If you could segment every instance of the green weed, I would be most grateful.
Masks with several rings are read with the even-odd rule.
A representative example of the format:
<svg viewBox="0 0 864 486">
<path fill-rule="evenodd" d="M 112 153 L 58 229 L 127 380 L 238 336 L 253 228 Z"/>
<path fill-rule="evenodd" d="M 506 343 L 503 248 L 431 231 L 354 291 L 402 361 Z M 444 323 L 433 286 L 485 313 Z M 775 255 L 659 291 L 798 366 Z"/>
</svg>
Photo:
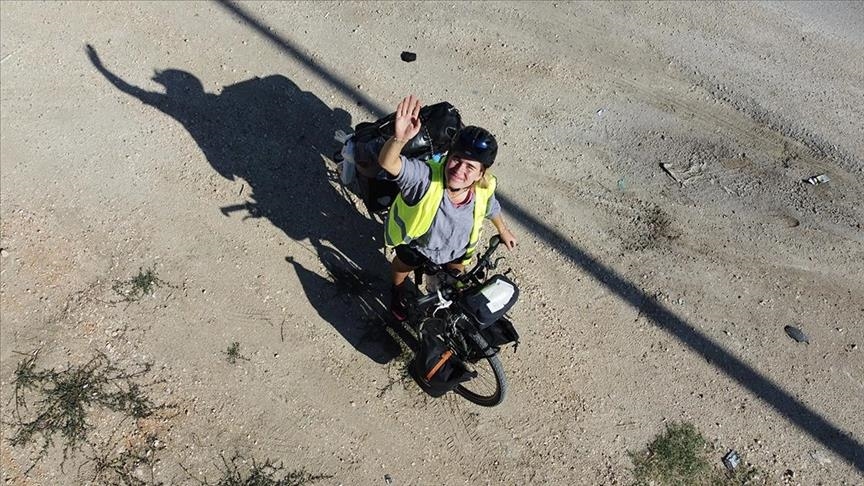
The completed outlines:
<svg viewBox="0 0 864 486">
<path fill-rule="evenodd" d="M 13 426 L 15 431 L 9 442 L 14 446 L 24 446 L 37 442 L 42 445 L 37 463 L 54 444 L 57 437 L 63 440 L 63 456 L 64 462 L 70 450 L 76 450 L 85 440 L 93 425 L 87 420 L 95 407 L 121 413 L 126 417 L 137 418 L 147 417 L 159 408 L 145 395 L 142 386 L 136 381 L 150 371 L 150 365 L 146 364 L 131 372 L 122 370 L 116 366 L 103 354 L 99 353 L 83 365 L 69 365 L 64 369 L 36 370 L 37 353 L 33 352 L 17 364 L 13 380 L 15 405 Z"/>
<path fill-rule="evenodd" d="M 163 486 L 163 482 L 156 481 L 154 477 L 154 469 L 156 461 L 156 453 L 163 447 L 155 434 L 147 434 L 141 442 L 121 449 L 117 453 L 111 454 L 117 447 L 111 447 L 110 443 L 103 447 L 103 452 L 91 454 L 85 464 L 92 463 L 93 474 L 90 484 L 105 484 L 131 486 Z"/>
<path fill-rule="evenodd" d="M 654 439 L 643 452 L 630 454 L 635 466 L 633 472 L 636 485 L 679 486 L 723 486 L 764 484 L 765 476 L 752 466 L 742 464 L 732 473 L 726 473 L 713 466 L 709 458 L 710 448 L 705 439 L 693 425 L 688 423 L 670 423 L 664 432 Z"/>
<path fill-rule="evenodd" d="M 302 469 L 287 470 L 281 462 L 277 464 L 268 458 L 264 463 L 260 463 L 254 459 L 246 459 L 235 453 L 230 460 L 226 460 L 224 456 L 221 457 L 223 465 L 220 469 L 221 476 L 216 483 L 211 483 L 207 480 L 200 480 L 189 475 L 203 486 L 300 486 L 314 482 L 318 480 L 331 478 L 333 476 L 311 474 Z M 246 465 L 251 462 L 251 466 Z"/>
<path fill-rule="evenodd" d="M 226 351 L 222 352 L 226 355 L 226 360 L 231 364 L 236 364 L 238 359 L 249 361 L 248 358 L 240 354 L 240 342 L 232 342 L 229 346 Z"/>
<path fill-rule="evenodd" d="M 127 280 L 118 281 L 113 284 L 112 289 L 117 295 L 121 297 L 121 301 L 130 302 L 134 302 L 139 300 L 146 295 L 152 294 L 156 288 L 167 284 L 156 276 L 155 267 L 145 270 L 141 267 L 137 275 Z"/>
</svg>

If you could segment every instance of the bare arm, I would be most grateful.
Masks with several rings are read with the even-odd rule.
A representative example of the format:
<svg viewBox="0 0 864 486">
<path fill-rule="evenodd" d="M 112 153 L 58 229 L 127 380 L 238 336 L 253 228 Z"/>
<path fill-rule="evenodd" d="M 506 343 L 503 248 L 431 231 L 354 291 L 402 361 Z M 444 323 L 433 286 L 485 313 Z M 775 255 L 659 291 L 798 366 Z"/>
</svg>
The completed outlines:
<svg viewBox="0 0 864 486">
<path fill-rule="evenodd" d="M 402 149 L 406 143 L 419 133 L 421 123 L 419 118 L 420 102 L 416 97 L 410 95 L 401 101 L 397 107 L 394 125 L 394 137 L 390 138 L 381 149 L 378 160 L 379 165 L 389 174 L 394 177 L 400 174 L 402 167 L 402 161 L 400 155 Z"/>
<path fill-rule="evenodd" d="M 516 245 L 516 238 L 506 226 L 500 213 L 499 213 L 489 219 L 496 228 L 503 244 L 511 251 Z"/>
<path fill-rule="evenodd" d="M 395 137 L 391 137 L 382 148 L 379 154 L 378 163 L 387 173 L 394 177 L 398 176 L 400 174 L 402 167 L 402 161 L 400 155 L 402 149 L 406 143 L 406 141 L 399 140 Z"/>
</svg>

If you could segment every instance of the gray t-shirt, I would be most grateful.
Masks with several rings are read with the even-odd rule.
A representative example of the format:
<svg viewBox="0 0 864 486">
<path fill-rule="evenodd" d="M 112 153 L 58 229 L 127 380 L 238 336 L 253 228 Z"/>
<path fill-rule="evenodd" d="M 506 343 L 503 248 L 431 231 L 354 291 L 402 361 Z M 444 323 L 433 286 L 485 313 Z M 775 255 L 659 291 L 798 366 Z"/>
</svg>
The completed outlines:
<svg viewBox="0 0 864 486">
<path fill-rule="evenodd" d="M 438 211 L 428 232 L 409 244 L 433 262 L 439 264 L 447 263 L 463 256 L 467 250 L 473 223 L 473 214 L 476 195 L 472 195 L 472 199 L 469 203 L 456 207 L 446 195 L 442 199 Z M 424 162 L 418 159 L 410 159 L 402 156 L 402 168 L 400 174 L 393 179 L 399 187 L 402 197 L 408 205 L 416 204 L 425 194 L 431 183 L 431 168 Z M 500 205 L 493 194 L 490 200 L 486 216 L 488 220 L 500 214 Z"/>
</svg>

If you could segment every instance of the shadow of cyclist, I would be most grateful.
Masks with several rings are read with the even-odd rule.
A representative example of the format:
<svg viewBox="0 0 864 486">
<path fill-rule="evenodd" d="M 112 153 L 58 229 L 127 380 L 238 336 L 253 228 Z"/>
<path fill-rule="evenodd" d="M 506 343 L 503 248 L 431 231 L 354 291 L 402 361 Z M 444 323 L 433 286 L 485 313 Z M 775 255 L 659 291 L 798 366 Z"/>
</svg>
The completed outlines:
<svg viewBox="0 0 864 486">
<path fill-rule="evenodd" d="M 220 208 L 226 216 L 234 211 L 248 211 L 247 217 L 264 217 L 295 240 L 308 239 L 334 280 L 329 281 L 291 261 L 309 299 L 321 317 L 330 322 L 350 344 L 377 362 L 387 362 L 399 353 L 399 345 L 386 333 L 369 331 L 375 316 L 384 314 L 379 296 L 385 281 L 359 269 L 387 269 L 387 262 L 380 252 L 382 231 L 379 225 L 363 217 L 347 203 L 330 182 L 335 176 L 326 166 L 321 154 L 336 146 L 331 137 L 336 129 L 350 129 L 351 119 L 346 111 L 330 108 L 313 94 L 302 90 L 288 78 L 278 75 L 250 79 L 223 88 L 220 94 L 207 93 L 200 80 L 190 73 L 176 69 L 157 71 L 152 79 L 164 87 L 165 93 L 148 91 L 128 83 L 107 69 L 92 46 L 87 45 L 87 54 L 94 67 L 118 89 L 161 111 L 181 123 L 198 144 L 211 166 L 223 177 L 230 180 L 244 179 L 251 188 L 247 203 Z M 364 282 L 365 288 L 350 295 L 362 302 L 351 312 L 334 308 L 333 292 L 346 290 L 338 279 L 352 273 Z"/>
</svg>

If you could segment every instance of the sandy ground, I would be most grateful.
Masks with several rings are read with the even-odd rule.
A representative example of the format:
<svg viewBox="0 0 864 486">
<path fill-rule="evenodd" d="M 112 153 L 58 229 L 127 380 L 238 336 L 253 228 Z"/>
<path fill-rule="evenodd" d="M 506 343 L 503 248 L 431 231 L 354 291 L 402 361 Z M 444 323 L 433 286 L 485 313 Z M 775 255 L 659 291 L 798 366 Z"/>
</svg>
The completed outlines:
<svg viewBox="0 0 864 486">
<path fill-rule="evenodd" d="M 242 3 L 237 11 L 218 3 L 3 2 L 0 44 L 2 315 L 0 366 L 3 411 L 2 476 L 8 485 L 109 483 L 109 475 L 94 479 L 93 454 L 118 454 L 149 438 L 155 480 L 174 485 L 218 480 L 221 455 L 284 461 L 286 466 L 332 476 L 324 484 L 429 484 L 626 484 L 631 480 L 629 451 L 641 449 L 671 421 L 692 421 L 712 444 L 715 461 L 732 448 L 760 470 L 768 484 L 862 484 L 864 467 L 864 233 L 864 45 L 863 4 L 409 3 Z M 521 242 L 508 261 L 524 293 L 512 315 L 523 338 L 519 351 L 502 355 L 512 391 L 503 406 L 485 410 L 454 396 L 432 399 L 402 376 L 398 342 L 376 320 L 387 283 L 380 225 L 355 208 L 358 202 L 333 182 L 332 133 L 389 112 L 410 91 L 429 103 L 446 100 L 459 107 L 466 122 L 488 126 L 502 144 L 496 169 L 505 216 Z M 62 447 L 55 447 L 34 467 L 39 445 L 11 447 L 15 418 L 11 381 L 22 354 L 39 349 L 39 368 L 83 363 L 99 352 L 123 369 L 153 363 L 142 385 L 152 402 L 170 407 L 137 422 L 98 407 L 88 410 L 90 446 L 74 450 L 61 470 Z M 151 297 L 118 305 L 113 286 L 151 267 L 164 283 Z M 787 324 L 806 331 L 810 344 L 798 344 L 783 332 Z M 234 341 L 245 358 L 229 364 L 224 353 Z M 815 187 L 801 181 L 824 172 L 832 181 Z M 361 288 L 345 288 L 344 275 L 360 277 Z M 417 52 L 417 62 L 401 62 L 402 50 Z"/>
</svg>

